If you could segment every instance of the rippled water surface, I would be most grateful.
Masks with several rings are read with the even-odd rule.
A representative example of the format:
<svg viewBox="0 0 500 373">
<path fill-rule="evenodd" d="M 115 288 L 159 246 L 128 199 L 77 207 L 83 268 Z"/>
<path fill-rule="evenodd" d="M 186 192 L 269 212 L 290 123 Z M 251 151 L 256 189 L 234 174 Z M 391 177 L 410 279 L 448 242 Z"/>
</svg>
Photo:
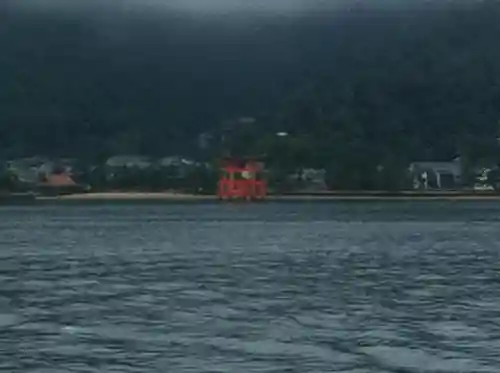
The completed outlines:
<svg viewBox="0 0 500 373">
<path fill-rule="evenodd" d="M 25 207 L 0 207 L 0 371 L 11 372 L 297 372 L 404 372 L 500 372 L 500 205 L 491 202 L 399 203 L 275 203 L 250 205 L 174 204 L 48 205 Z"/>
</svg>

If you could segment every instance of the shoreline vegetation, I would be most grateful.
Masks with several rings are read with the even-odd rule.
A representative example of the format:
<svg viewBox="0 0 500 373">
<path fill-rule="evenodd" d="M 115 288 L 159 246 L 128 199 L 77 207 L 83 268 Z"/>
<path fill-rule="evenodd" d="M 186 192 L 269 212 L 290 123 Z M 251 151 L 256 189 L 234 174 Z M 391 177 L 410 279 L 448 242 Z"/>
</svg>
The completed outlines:
<svg viewBox="0 0 500 373">
<path fill-rule="evenodd" d="M 462 200 L 485 200 L 500 201 L 500 194 L 489 192 L 457 191 L 415 192 L 411 191 L 399 192 L 355 191 L 330 191 L 332 192 L 311 193 L 270 194 L 263 202 L 294 201 L 300 202 L 305 201 L 391 201 L 437 200 L 445 201 Z M 49 196 L 38 195 L 31 193 L 0 194 L 0 203 L 5 202 L 16 203 L 44 201 L 79 202 L 146 201 L 199 202 L 220 201 L 216 195 L 203 195 L 168 191 L 164 192 L 115 191 L 111 192 L 94 192 Z"/>
</svg>

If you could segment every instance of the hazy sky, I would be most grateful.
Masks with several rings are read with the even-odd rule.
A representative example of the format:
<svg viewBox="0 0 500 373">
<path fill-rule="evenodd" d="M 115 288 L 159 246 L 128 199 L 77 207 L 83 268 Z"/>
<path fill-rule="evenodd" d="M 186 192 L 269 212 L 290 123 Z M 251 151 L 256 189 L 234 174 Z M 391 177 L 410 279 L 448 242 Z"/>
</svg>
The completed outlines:
<svg viewBox="0 0 500 373">
<path fill-rule="evenodd" d="M 398 6 L 419 3 L 451 2 L 455 0 L 326 0 L 3 0 L 18 8 L 54 11 L 86 11 L 105 8 L 124 11 L 143 11 L 152 10 L 156 12 L 162 10 L 167 12 L 175 10 L 203 14 L 214 14 L 242 12 L 249 13 L 267 13 L 298 14 L 314 10 L 330 11 L 338 8 L 355 7 L 361 4 L 373 6 Z"/>
<path fill-rule="evenodd" d="M 99 7 L 128 8 L 138 7 L 170 10 L 174 9 L 201 12 L 251 11 L 294 11 L 323 6 L 334 3 L 338 3 L 344 0 L 18 0 L 11 2 L 17 6 L 36 9 L 65 10 L 81 10 Z"/>
</svg>

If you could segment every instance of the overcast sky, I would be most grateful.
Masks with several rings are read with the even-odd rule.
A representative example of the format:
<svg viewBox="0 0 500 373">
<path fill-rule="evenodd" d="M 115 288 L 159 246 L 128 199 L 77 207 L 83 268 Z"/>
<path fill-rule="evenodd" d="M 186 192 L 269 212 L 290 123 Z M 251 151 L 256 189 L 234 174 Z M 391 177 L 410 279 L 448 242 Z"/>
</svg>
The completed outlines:
<svg viewBox="0 0 500 373">
<path fill-rule="evenodd" d="M 299 14 L 313 10 L 332 10 L 353 7 L 363 4 L 373 6 L 401 6 L 418 3 L 446 3 L 455 2 L 461 0 L 1 0 L 8 2 L 11 6 L 21 9 L 27 9 L 51 11 L 87 11 L 105 8 L 124 11 L 148 10 L 169 12 L 175 10 L 203 14 L 214 14 L 242 12 L 251 13 L 278 13 Z"/>
</svg>

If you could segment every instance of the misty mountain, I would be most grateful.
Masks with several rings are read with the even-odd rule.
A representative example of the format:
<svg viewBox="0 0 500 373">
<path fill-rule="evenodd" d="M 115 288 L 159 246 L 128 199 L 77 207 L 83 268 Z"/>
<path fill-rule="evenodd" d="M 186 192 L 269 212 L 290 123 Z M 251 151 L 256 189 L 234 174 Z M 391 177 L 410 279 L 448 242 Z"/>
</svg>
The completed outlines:
<svg viewBox="0 0 500 373">
<path fill-rule="evenodd" d="M 65 155 L 83 155 L 119 152 L 164 154 L 189 152 L 198 133 L 217 127 L 221 121 L 240 116 L 266 116 L 266 123 L 257 124 L 256 131 L 282 128 L 298 134 L 306 133 L 316 142 L 325 141 L 324 147 L 334 146 L 339 137 L 334 132 L 356 128 L 379 156 L 391 147 L 407 152 L 406 157 L 451 157 L 468 138 L 491 138 L 495 136 L 500 116 L 500 52 L 496 46 L 500 30 L 500 7 L 494 0 L 443 7 L 383 8 L 377 10 L 361 7 L 323 13 L 314 12 L 291 16 L 274 14 L 255 16 L 240 15 L 207 17 L 179 12 L 150 14 L 104 11 L 99 14 L 20 11 L 14 7 L 0 9 L 0 148 L 6 157 L 38 153 Z"/>
</svg>

